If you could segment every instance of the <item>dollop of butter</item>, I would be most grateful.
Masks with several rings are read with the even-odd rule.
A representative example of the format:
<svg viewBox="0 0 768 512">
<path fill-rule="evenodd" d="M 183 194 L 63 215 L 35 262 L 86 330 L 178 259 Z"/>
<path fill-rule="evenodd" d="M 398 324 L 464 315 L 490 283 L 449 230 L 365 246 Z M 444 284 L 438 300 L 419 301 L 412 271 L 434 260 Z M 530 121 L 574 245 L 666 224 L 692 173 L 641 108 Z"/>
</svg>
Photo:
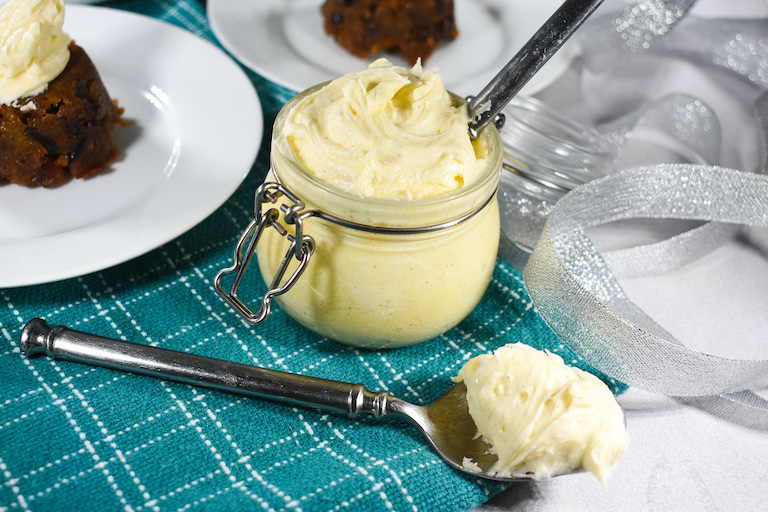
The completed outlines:
<svg viewBox="0 0 768 512">
<path fill-rule="evenodd" d="M 0 103 L 8 105 L 21 98 L 38 94 L 44 91 L 49 83 L 63 71 L 69 60 L 68 45 L 72 39 L 63 31 L 64 15 L 64 7 L 63 0 L 11 0 L 0 9 Z"/>
<path fill-rule="evenodd" d="M 366 197 L 389 199 L 419 199 L 441 195 L 458 189 L 478 179 L 486 165 L 481 161 L 485 156 L 482 143 L 474 143 L 469 136 L 466 106 L 457 104 L 446 90 L 436 68 L 423 73 L 420 63 L 409 70 L 394 65 L 385 59 L 378 59 L 366 69 L 350 73 L 331 82 L 303 99 L 292 108 L 275 142 L 275 147 L 286 156 L 292 155 L 314 176 L 340 190 Z"/>
<path fill-rule="evenodd" d="M 490 471 L 502 475 L 524 475 L 540 479 L 582 468 L 591 472 L 604 483 L 615 464 L 628 448 L 629 442 L 623 411 L 606 385 L 592 374 L 566 365 L 558 355 L 540 351 L 520 342 L 501 347 L 492 354 L 481 355 L 468 361 L 454 380 L 466 384 L 469 411 L 481 434 L 500 458 Z"/>
</svg>

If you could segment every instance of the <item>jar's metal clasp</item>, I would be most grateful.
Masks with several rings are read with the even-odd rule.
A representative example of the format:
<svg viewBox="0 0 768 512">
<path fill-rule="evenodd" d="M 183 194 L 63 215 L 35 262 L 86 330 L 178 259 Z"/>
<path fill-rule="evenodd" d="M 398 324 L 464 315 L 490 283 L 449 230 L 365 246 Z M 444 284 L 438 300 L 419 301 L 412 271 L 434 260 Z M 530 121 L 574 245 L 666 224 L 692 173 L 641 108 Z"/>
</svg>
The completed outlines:
<svg viewBox="0 0 768 512">
<path fill-rule="evenodd" d="M 481 117 L 482 112 L 474 116 L 470 120 L 468 130 L 471 138 L 475 139 L 479 138 L 479 132 L 482 130 L 478 130 L 477 126 L 481 121 L 480 117 Z M 504 126 L 506 119 L 504 112 L 499 112 L 490 121 L 495 125 L 496 129 L 500 131 Z M 474 95 L 470 95 L 465 98 L 468 104 L 474 100 Z M 482 124 L 485 126 L 486 122 Z"/>
<path fill-rule="evenodd" d="M 303 217 L 300 212 L 306 205 L 280 183 L 266 182 L 257 188 L 255 195 L 255 215 L 239 239 L 234 252 L 234 264 L 230 267 L 219 271 L 214 278 L 214 288 L 218 295 L 227 303 L 244 319 L 253 325 L 257 325 L 265 321 L 271 313 L 271 299 L 288 292 L 305 270 L 315 249 L 315 243 L 311 236 L 303 235 Z M 239 298 L 237 292 L 255 252 L 259 241 L 265 229 L 272 226 L 281 236 L 285 236 L 289 243 L 288 249 L 266 293 L 257 312 L 253 313 Z M 262 211 L 266 203 L 276 203 L 281 196 L 286 197 L 293 205 L 282 205 Z M 298 266 L 287 280 L 281 284 L 293 257 L 299 262 Z M 223 290 L 222 282 L 224 276 L 235 275 L 230 291 Z M 284 223 L 294 225 L 295 234 L 291 235 L 279 219 L 282 211 Z"/>
</svg>

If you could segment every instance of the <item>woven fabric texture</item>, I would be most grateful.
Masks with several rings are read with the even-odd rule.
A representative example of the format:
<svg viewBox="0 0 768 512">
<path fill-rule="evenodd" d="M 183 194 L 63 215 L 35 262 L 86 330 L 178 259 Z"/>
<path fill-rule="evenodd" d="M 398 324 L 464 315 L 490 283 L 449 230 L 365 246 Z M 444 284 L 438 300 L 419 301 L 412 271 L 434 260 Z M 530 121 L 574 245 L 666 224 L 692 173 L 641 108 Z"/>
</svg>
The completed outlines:
<svg viewBox="0 0 768 512">
<path fill-rule="evenodd" d="M 504 485 L 463 475 L 445 466 L 411 425 L 390 419 L 357 420 L 96 367 L 44 358 L 27 359 L 18 348 L 22 328 L 31 318 L 115 338 L 301 374 L 362 383 L 372 390 L 385 390 L 419 405 L 431 402 L 451 386 L 451 378 L 469 358 L 517 340 L 559 354 L 568 362 L 589 370 L 553 335 L 531 304 L 518 271 L 499 260 L 489 289 L 478 308 L 456 328 L 435 339 L 412 347 L 388 351 L 362 351 L 333 343 L 297 325 L 278 308 L 264 326 L 252 327 L 241 321 L 212 290 L 215 273 L 231 263 L 234 246 L 253 210 L 253 192 L 267 172 L 270 127 L 278 110 L 292 94 L 247 70 L 264 109 L 265 136 L 256 162 L 248 177 L 223 207 L 182 236 L 145 255 L 101 272 L 50 284 L 0 290 L 0 510 L 262 510 L 459 511 L 475 507 L 503 489 Z M 139 0 L 106 4 L 164 20 L 217 44 L 201 4 L 184 1 Z M 242 296 L 257 297 L 265 290 L 263 283 L 245 283 Z M 622 385 L 607 381 L 616 393 Z M 226 110 L 222 110 L 222 126 L 226 126 Z"/>
</svg>

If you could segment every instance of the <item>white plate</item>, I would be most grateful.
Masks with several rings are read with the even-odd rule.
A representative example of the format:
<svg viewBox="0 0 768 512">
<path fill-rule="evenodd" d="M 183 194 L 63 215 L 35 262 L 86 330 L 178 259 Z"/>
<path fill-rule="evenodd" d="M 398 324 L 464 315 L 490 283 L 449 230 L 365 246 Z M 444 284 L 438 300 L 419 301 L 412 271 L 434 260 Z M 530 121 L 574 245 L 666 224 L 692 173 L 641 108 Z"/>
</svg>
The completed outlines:
<svg viewBox="0 0 768 512">
<path fill-rule="evenodd" d="M 320 6 L 323 0 L 207 0 L 207 9 L 212 29 L 222 45 L 244 64 L 263 76 L 283 86 L 299 91 L 367 66 L 374 58 L 363 60 L 349 54 L 324 32 Z M 563 0 L 455 0 L 455 17 L 460 36 L 453 41 L 440 46 L 426 62 L 425 68 L 438 67 L 448 90 L 463 96 L 477 94 L 515 54 L 520 48 L 557 9 Z M 575 54 L 575 46 L 568 42 L 527 84 L 523 92 L 530 95 L 548 84 L 565 70 Z M 402 66 L 410 67 L 401 57 L 385 54 L 391 61 Z"/>
<path fill-rule="evenodd" d="M 254 163 L 263 133 L 262 109 L 253 86 L 237 63 L 213 45 L 181 29 L 147 17 L 103 7 L 73 5 L 66 8 L 65 29 L 93 60 L 111 96 L 119 101 L 132 125 L 116 128 L 116 141 L 122 155 L 103 173 L 87 179 L 73 180 L 56 189 L 26 188 L 4 182 L 0 187 L 0 288 L 54 281 L 97 271 L 146 253 L 190 229 L 219 207 L 241 183 Z"/>
</svg>

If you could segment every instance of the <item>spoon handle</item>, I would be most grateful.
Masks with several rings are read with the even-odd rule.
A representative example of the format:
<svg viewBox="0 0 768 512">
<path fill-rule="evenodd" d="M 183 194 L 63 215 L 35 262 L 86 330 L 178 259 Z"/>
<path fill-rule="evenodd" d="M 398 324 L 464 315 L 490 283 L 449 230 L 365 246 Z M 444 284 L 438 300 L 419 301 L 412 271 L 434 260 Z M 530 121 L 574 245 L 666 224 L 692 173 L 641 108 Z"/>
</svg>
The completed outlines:
<svg viewBox="0 0 768 512">
<path fill-rule="evenodd" d="M 168 379 L 183 383 L 301 406 L 317 407 L 352 417 L 365 413 L 378 417 L 390 413 L 391 406 L 402 401 L 385 392 L 373 393 L 360 384 L 352 384 L 284 372 L 114 339 L 72 330 L 62 326 L 50 327 L 43 319 L 33 319 L 26 324 L 22 332 L 20 345 L 23 353 L 30 357 L 45 355 L 55 358 Z"/>
<path fill-rule="evenodd" d="M 604 0 L 565 0 L 557 10 L 478 95 L 471 100 L 469 106 L 470 121 L 469 126 L 470 134 L 475 138 L 485 125 L 496 117 L 507 104 L 548 60 L 600 5 Z"/>
</svg>

